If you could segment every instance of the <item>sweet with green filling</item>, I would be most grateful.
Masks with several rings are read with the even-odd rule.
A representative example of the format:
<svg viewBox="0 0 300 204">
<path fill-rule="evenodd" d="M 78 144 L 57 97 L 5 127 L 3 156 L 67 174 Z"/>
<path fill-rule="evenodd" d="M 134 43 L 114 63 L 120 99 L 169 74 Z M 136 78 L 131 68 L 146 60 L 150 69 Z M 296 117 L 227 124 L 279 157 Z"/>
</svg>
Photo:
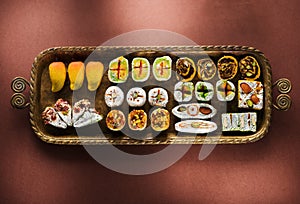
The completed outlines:
<svg viewBox="0 0 300 204">
<path fill-rule="evenodd" d="M 149 78 L 150 74 L 150 65 L 149 61 L 145 58 L 137 57 L 139 58 L 134 58 L 132 61 L 132 77 L 134 81 L 139 82 L 143 82 L 145 81 Z"/>
<path fill-rule="evenodd" d="M 194 91 L 194 86 L 192 82 L 179 82 L 175 84 L 174 91 L 174 97 L 176 101 L 181 102 L 187 102 L 191 100 L 192 99 L 193 89 Z"/>
<path fill-rule="evenodd" d="M 254 57 L 250 56 L 247 56 L 242 59 L 241 59 L 239 63 L 239 67 L 242 77 L 243 78 L 247 80 L 256 80 L 260 75 L 260 67 L 258 63 Z"/>
<path fill-rule="evenodd" d="M 153 74 L 156 80 L 161 81 L 166 81 L 170 79 L 171 77 L 172 59 L 168 56 L 162 56 L 164 57 L 160 57 L 156 58 L 153 64 Z"/>
<path fill-rule="evenodd" d="M 204 101 L 210 101 L 212 98 L 214 94 L 214 89 L 212 84 L 208 82 L 204 82 L 200 81 L 196 83 L 195 88 L 195 95 L 197 99 L 197 100 Z"/>
<path fill-rule="evenodd" d="M 123 83 L 127 80 L 128 76 L 128 71 L 129 73 L 128 66 L 128 60 L 122 56 L 111 61 L 109 65 L 108 76 L 109 80 L 114 83 Z"/>
</svg>

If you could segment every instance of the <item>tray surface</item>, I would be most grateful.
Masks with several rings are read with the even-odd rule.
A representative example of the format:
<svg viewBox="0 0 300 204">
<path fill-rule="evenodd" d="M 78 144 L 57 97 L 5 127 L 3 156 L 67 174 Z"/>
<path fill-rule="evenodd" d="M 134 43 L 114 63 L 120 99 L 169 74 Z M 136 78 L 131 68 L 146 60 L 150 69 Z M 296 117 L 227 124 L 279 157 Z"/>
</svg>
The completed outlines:
<svg viewBox="0 0 300 204">
<path fill-rule="evenodd" d="M 270 124 L 271 110 L 271 88 L 271 69 L 268 61 L 261 52 L 252 47 L 232 46 L 206 46 L 201 47 L 64 47 L 52 48 L 44 51 L 37 56 L 32 67 L 30 85 L 31 89 L 30 98 L 30 121 L 35 132 L 41 139 L 49 143 L 62 144 L 135 144 L 192 144 L 215 143 L 229 143 L 233 144 L 253 142 L 263 137 L 267 132 Z M 174 97 L 174 85 L 180 81 L 176 76 L 176 63 L 179 58 L 188 58 L 193 60 L 196 68 L 198 60 L 209 58 L 217 65 L 220 59 L 225 56 L 233 56 L 239 63 L 245 56 L 250 56 L 256 59 L 260 67 L 260 75 L 254 82 L 260 82 L 263 88 L 258 96 L 261 103 L 261 109 L 239 107 L 240 93 L 240 84 L 246 81 L 239 70 L 230 80 L 235 86 L 235 97 L 230 101 L 221 101 L 217 96 L 217 84 L 221 80 L 218 71 L 210 80 L 203 80 L 212 84 L 214 88 L 214 96 L 208 101 L 198 101 L 193 92 L 191 101 L 185 102 L 178 102 Z M 108 107 L 104 100 L 105 91 L 112 85 L 117 85 L 124 93 L 125 97 L 129 89 L 135 87 L 142 87 L 148 95 L 150 90 L 154 88 L 165 88 L 168 93 L 168 102 L 164 108 L 170 113 L 170 123 L 168 129 L 160 132 L 152 129 L 150 116 L 155 107 L 151 106 L 148 101 L 141 107 L 129 107 L 125 99 L 121 106 L 114 108 Z M 86 78 L 80 89 L 74 92 L 69 89 L 70 83 L 68 76 L 63 87 L 59 92 L 52 92 L 48 66 L 53 62 L 63 62 L 66 66 L 75 61 L 81 61 L 85 63 L 92 61 L 99 61 L 103 63 L 105 70 L 100 86 L 96 91 L 89 91 Z M 60 98 L 66 100 L 71 104 L 82 99 L 88 99 L 92 102 L 92 106 L 104 117 L 98 124 L 80 128 L 70 127 L 63 129 L 44 124 L 41 114 L 47 106 L 52 106 Z M 202 103 L 210 105 L 216 110 L 212 117 L 207 117 L 203 120 L 215 123 L 217 127 L 211 133 L 192 133 L 188 131 L 179 131 L 175 128 L 175 124 L 183 120 L 173 114 L 172 109 L 182 104 L 192 104 L 195 103 Z M 148 59 L 152 69 L 156 58 L 169 56 L 172 61 L 172 76 L 166 81 L 158 81 L 151 70 L 149 79 L 143 82 L 134 81 L 131 76 L 131 63 L 134 58 L 140 57 Z M 129 112 L 135 109 L 143 109 L 148 116 L 146 128 L 140 132 L 129 129 L 128 120 L 122 131 L 112 131 L 107 127 L 105 118 L 111 109 L 123 110 L 126 120 Z M 125 83 L 116 84 L 110 81 L 108 75 L 109 62 L 121 56 L 127 58 L 129 65 L 129 76 Z M 224 126 L 226 118 L 237 117 L 241 122 L 243 117 L 249 117 L 246 123 L 255 123 L 255 130 L 237 131 L 232 128 L 228 131 Z M 201 80 L 196 73 L 191 81 L 194 86 Z M 226 115 L 226 113 L 231 113 L 239 115 Z M 254 113 L 256 118 L 251 119 Z"/>
</svg>

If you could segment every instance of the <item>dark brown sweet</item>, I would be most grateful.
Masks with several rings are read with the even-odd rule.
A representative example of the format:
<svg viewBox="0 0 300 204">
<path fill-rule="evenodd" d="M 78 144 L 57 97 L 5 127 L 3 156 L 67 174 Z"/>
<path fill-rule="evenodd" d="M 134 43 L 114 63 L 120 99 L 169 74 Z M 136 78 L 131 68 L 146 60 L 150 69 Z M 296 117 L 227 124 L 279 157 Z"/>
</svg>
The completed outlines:
<svg viewBox="0 0 300 204">
<path fill-rule="evenodd" d="M 235 77 L 236 73 L 237 73 L 238 65 L 237 60 L 232 56 L 223 56 L 223 57 L 219 59 L 217 64 L 219 75 L 220 78 L 222 79 L 229 80 Z"/>
<path fill-rule="evenodd" d="M 196 73 L 196 70 L 195 65 L 192 59 L 184 57 L 185 58 L 179 58 L 176 63 L 176 71 L 178 75 L 178 79 L 182 79 L 180 80 L 184 82 L 191 81 L 193 79 Z"/>
<path fill-rule="evenodd" d="M 199 110 L 202 114 L 207 115 L 211 113 L 212 111 L 210 108 L 206 107 L 200 107 Z"/>
</svg>

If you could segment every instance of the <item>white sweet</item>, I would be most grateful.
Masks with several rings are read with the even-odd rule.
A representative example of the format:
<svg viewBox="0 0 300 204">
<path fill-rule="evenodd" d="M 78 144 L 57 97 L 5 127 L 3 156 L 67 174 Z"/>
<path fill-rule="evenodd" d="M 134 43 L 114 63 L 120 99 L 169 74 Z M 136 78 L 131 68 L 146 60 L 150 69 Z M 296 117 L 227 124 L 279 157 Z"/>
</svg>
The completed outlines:
<svg viewBox="0 0 300 204">
<path fill-rule="evenodd" d="M 150 104 L 150 105 L 154 106 L 158 106 L 165 107 L 168 102 L 168 94 L 166 90 L 162 88 L 154 88 L 150 90 L 148 94 L 148 100 Z"/>
<path fill-rule="evenodd" d="M 117 86 L 111 86 L 106 90 L 105 94 L 104 99 L 105 97 L 105 101 L 107 105 L 107 106 L 111 107 L 115 107 L 120 106 L 123 102 L 124 98 L 124 94 L 122 90 Z"/>
<path fill-rule="evenodd" d="M 129 90 L 126 97 L 128 105 L 134 107 L 139 107 L 144 105 L 146 101 L 146 93 L 142 88 L 138 87 L 134 87 Z"/>
</svg>

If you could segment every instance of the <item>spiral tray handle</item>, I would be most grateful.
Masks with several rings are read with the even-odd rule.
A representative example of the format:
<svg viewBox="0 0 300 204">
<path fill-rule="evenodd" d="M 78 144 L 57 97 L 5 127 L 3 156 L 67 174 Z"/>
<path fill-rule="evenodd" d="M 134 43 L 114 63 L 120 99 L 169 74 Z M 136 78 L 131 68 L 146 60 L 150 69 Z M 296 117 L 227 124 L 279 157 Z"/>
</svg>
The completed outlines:
<svg viewBox="0 0 300 204">
<path fill-rule="evenodd" d="M 11 83 L 11 89 L 15 92 L 12 96 L 10 101 L 13 108 L 22 109 L 23 109 L 29 106 L 29 104 L 26 100 L 25 96 L 21 93 L 26 89 L 26 85 L 30 85 L 28 81 L 25 78 L 21 77 L 17 77 L 13 79 Z"/>
<path fill-rule="evenodd" d="M 278 79 L 273 85 L 274 86 L 272 87 L 277 86 L 278 92 L 281 93 L 277 96 L 275 104 L 273 104 L 273 107 L 278 110 L 285 111 L 286 111 L 291 107 L 292 101 L 291 97 L 287 94 L 291 91 L 292 87 L 290 80 L 289 80 L 285 78 L 280 78 L 282 79 Z"/>
<path fill-rule="evenodd" d="M 280 78 L 282 79 L 279 79 L 275 82 L 273 86 L 277 86 L 279 92 L 283 94 L 287 94 L 288 93 L 291 91 L 292 87 L 290 80 L 289 80 L 285 78 Z"/>
</svg>

